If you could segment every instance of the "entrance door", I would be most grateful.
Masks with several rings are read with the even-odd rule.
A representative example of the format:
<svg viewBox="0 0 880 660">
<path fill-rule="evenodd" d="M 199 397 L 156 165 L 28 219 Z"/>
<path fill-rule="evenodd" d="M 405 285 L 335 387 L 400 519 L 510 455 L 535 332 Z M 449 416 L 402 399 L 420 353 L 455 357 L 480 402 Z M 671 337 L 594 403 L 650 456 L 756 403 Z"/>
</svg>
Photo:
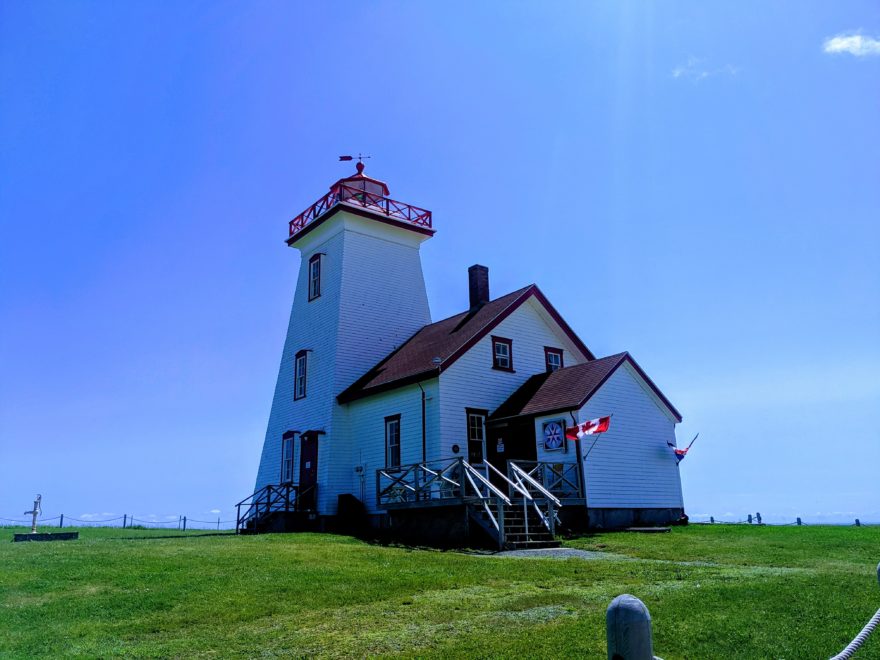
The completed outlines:
<svg viewBox="0 0 880 660">
<path fill-rule="evenodd" d="M 300 451 L 299 494 L 297 505 L 298 510 L 316 511 L 316 495 L 314 487 L 317 483 L 318 451 L 318 435 L 312 431 L 301 434 L 300 439 L 301 444 Z"/>
<path fill-rule="evenodd" d="M 487 431 L 487 460 L 501 472 L 507 475 L 507 464 L 508 460 L 525 461 L 537 461 L 537 449 L 535 440 L 534 421 L 529 418 L 524 420 L 515 419 L 501 426 L 490 426 Z M 492 473 L 492 482 L 499 486 L 505 485 L 501 478 Z"/>
</svg>

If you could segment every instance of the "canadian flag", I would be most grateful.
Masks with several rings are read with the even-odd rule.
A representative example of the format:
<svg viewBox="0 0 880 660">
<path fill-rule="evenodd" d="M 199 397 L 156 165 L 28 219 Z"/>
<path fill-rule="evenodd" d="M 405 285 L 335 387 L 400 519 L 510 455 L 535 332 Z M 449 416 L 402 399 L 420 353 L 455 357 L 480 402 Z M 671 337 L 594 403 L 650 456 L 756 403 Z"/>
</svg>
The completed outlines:
<svg viewBox="0 0 880 660">
<path fill-rule="evenodd" d="M 568 439 L 575 440 L 579 439 L 586 435 L 596 434 L 606 432 L 610 426 L 610 416 L 607 416 L 587 421 L 572 427 L 566 428 L 566 436 Z"/>
</svg>

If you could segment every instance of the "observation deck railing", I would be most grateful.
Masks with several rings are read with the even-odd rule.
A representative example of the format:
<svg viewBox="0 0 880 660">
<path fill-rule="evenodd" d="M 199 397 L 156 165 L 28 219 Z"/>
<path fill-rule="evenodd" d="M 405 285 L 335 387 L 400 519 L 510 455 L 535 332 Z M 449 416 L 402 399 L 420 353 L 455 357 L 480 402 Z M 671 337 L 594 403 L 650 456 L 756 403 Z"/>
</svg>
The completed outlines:
<svg viewBox="0 0 880 660">
<path fill-rule="evenodd" d="M 334 185 L 329 193 L 325 195 L 289 222 L 289 237 L 292 238 L 302 231 L 310 224 L 338 205 L 343 204 L 360 207 L 419 228 L 432 230 L 432 215 L 431 211 L 401 202 L 355 187 L 342 184 Z"/>
</svg>

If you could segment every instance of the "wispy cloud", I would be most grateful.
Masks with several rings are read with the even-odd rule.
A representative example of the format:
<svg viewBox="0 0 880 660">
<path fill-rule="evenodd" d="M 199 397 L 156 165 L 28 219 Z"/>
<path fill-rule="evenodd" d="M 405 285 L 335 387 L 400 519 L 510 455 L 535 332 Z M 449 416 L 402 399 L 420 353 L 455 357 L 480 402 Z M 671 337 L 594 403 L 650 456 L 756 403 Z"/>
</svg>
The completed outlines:
<svg viewBox="0 0 880 660">
<path fill-rule="evenodd" d="M 222 512 L 221 511 L 220 509 L 212 509 L 211 508 L 210 513 L 214 514 L 218 514 Z"/>
<path fill-rule="evenodd" d="M 873 56 L 880 55 L 880 39 L 860 34 L 857 32 L 850 32 L 848 33 L 842 33 L 826 39 L 823 44 L 824 53 L 835 54 L 847 53 L 857 57 Z"/>
<path fill-rule="evenodd" d="M 709 66 L 706 58 L 698 58 L 691 55 L 685 63 L 677 66 L 672 71 L 672 77 L 678 79 L 686 79 L 695 82 L 700 82 L 708 78 L 720 75 L 727 75 L 734 76 L 738 74 L 740 70 L 738 67 L 728 64 L 720 67 L 715 67 Z"/>
</svg>

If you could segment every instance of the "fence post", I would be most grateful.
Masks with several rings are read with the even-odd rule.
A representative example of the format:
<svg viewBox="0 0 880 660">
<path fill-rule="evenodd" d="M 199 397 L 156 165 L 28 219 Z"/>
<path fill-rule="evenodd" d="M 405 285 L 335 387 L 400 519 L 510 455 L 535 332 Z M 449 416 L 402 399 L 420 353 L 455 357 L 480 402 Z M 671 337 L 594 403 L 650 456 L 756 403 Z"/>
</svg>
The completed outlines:
<svg viewBox="0 0 880 660">
<path fill-rule="evenodd" d="M 761 515 L 760 513 L 756 513 L 756 521 L 758 525 L 761 525 L 762 523 Z"/>
<path fill-rule="evenodd" d="M 751 524 L 752 524 L 753 519 L 752 514 L 748 514 L 747 519 L 748 523 Z"/>
<path fill-rule="evenodd" d="M 217 524 L 217 529 L 219 532 L 220 526 L 220 518 L 218 515 Z"/>
<path fill-rule="evenodd" d="M 714 524 L 715 520 L 714 522 L 714 517 L 712 516 L 710 516 L 710 523 L 713 524 Z"/>
<path fill-rule="evenodd" d="M 860 520 L 857 517 L 855 520 L 855 526 L 857 527 L 861 526 Z"/>
<path fill-rule="evenodd" d="M 127 525 L 127 514 L 124 514 L 123 519 L 123 529 L 125 529 Z"/>
<path fill-rule="evenodd" d="M 797 517 L 796 522 L 797 525 L 800 526 L 802 525 L 802 521 L 800 517 Z"/>
<path fill-rule="evenodd" d="M 628 594 L 623 594 L 613 599 L 606 612 L 607 660 L 653 660 L 653 653 L 651 619 L 648 609 L 640 599 Z"/>
<path fill-rule="evenodd" d="M 187 520 L 186 516 L 183 516 L 182 519 L 182 530 L 185 531 L 186 531 L 186 526 Z"/>
<path fill-rule="evenodd" d="M 63 512 L 60 516 L 59 528 L 63 528 L 64 519 L 64 515 Z"/>
</svg>

